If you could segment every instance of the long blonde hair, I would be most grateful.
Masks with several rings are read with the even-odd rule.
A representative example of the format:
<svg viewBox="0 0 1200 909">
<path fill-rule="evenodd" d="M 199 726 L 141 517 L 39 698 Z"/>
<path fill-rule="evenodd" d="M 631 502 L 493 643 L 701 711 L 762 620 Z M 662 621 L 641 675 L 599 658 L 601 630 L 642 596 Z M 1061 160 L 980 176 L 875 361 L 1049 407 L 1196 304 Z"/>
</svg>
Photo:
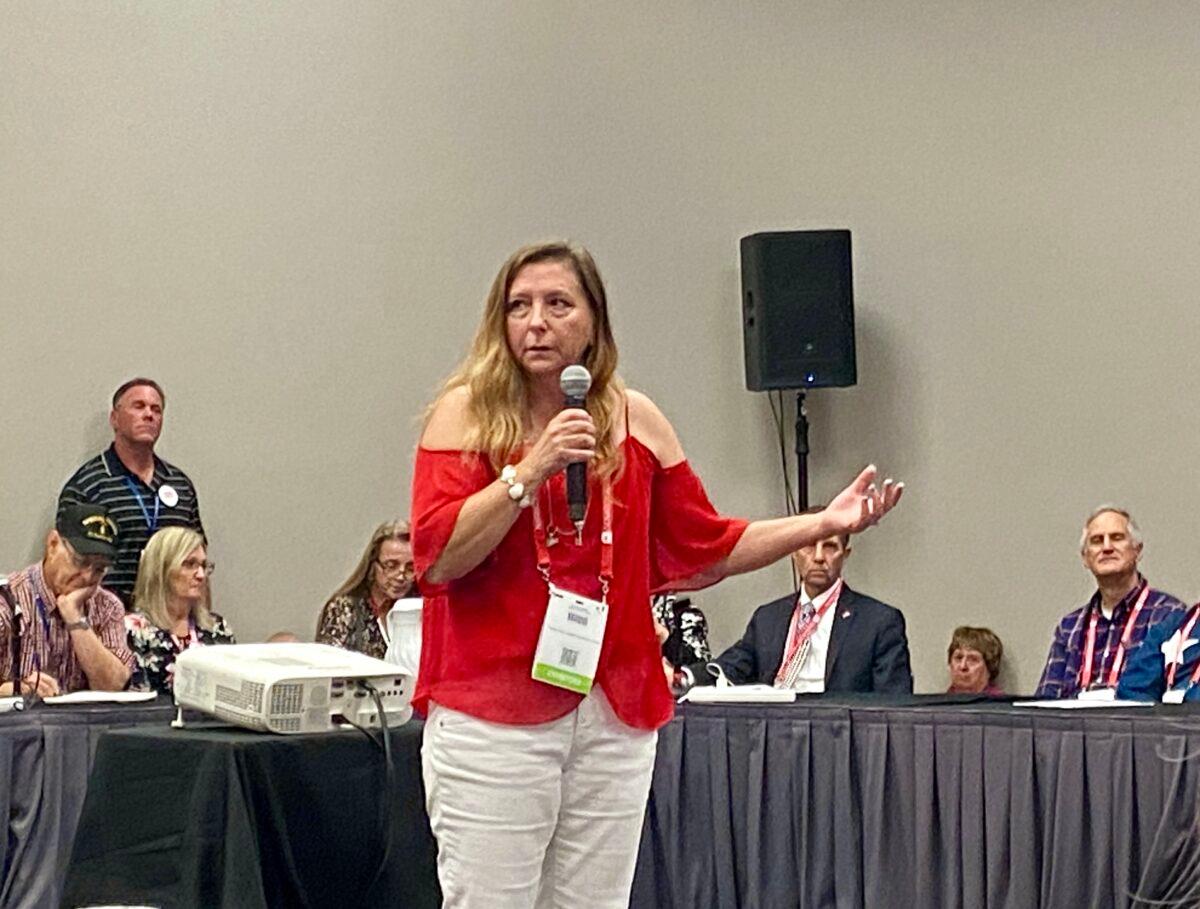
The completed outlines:
<svg viewBox="0 0 1200 909">
<path fill-rule="evenodd" d="M 408 522 L 403 520 L 394 520 L 380 524 L 373 533 L 368 544 L 359 561 L 345 582 L 330 596 L 329 601 L 343 596 L 366 597 L 371 585 L 370 577 L 371 565 L 376 558 L 383 543 L 388 540 L 410 541 L 410 528 Z"/>
<path fill-rule="evenodd" d="M 158 531 L 152 536 L 141 554 L 133 598 L 135 608 L 144 613 L 157 627 L 170 631 L 172 623 L 167 604 L 172 594 L 171 579 L 174 573 L 182 569 L 182 564 L 195 549 L 206 546 L 204 539 L 197 531 L 183 527 L 168 527 Z M 191 617 L 198 627 L 208 631 L 212 630 L 215 624 L 210 608 L 210 593 L 207 578 L 202 598 L 193 608 Z"/>
<path fill-rule="evenodd" d="M 483 316 L 467 356 L 448 379 L 426 413 L 426 423 L 437 404 L 448 392 L 464 386 L 469 394 L 468 411 L 470 419 L 465 448 L 485 454 L 497 472 L 521 450 L 525 434 L 524 419 L 528 411 L 528 378 L 509 348 L 507 337 L 507 300 L 513 279 L 525 265 L 555 260 L 571 266 L 591 306 L 595 333 L 581 360 L 593 378 L 586 406 L 597 428 L 596 458 L 592 463 L 599 477 L 613 476 L 621 468 L 620 449 L 613 441 L 613 431 L 624 396 L 624 386 L 616 371 L 618 355 L 610 319 L 605 288 L 594 259 L 583 246 L 562 240 L 524 246 L 509 256 L 493 280 L 486 302 Z"/>
</svg>

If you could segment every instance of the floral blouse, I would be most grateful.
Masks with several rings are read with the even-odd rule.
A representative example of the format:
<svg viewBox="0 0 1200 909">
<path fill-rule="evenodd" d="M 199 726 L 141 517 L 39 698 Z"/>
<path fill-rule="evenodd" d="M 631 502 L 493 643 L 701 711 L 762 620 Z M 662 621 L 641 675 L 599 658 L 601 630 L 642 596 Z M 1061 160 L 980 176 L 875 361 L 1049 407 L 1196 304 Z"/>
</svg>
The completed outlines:
<svg viewBox="0 0 1200 909">
<path fill-rule="evenodd" d="M 314 641 L 358 652 L 379 659 L 385 659 L 388 644 L 382 630 L 365 597 L 341 596 L 329 601 L 321 612 Z"/>
<path fill-rule="evenodd" d="M 213 614 L 214 625 L 210 631 L 192 625 L 188 636 L 182 639 L 154 624 L 143 612 L 133 612 L 124 617 L 130 647 L 135 657 L 135 667 L 130 688 L 167 693 L 172 692 L 176 656 L 189 647 L 216 644 L 231 644 L 236 642 L 230 627 L 220 615 Z"/>
</svg>

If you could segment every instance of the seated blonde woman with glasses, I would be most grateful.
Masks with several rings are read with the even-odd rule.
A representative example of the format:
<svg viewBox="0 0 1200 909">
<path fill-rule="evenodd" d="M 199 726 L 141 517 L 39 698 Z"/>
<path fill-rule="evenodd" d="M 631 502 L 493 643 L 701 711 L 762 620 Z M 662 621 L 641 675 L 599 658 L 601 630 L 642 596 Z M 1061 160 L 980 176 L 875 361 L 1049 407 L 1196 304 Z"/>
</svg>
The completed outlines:
<svg viewBox="0 0 1200 909">
<path fill-rule="evenodd" d="M 384 659 L 388 645 L 386 625 L 389 610 L 397 599 L 418 595 L 414 576 L 413 559 L 408 522 L 399 520 L 382 523 L 374 532 L 361 558 L 349 577 L 334 593 L 324 607 L 319 618 L 315 639 L 317 643 L 329 644 L 380 659 Z"/>
<path fill-rule="evenodd" d="M 141 554 L 134 594 L 137 611 L 127 615 L 125 621 L 130 645 L 136 660 L 135 686 L 165 693 L 172 691 L 176 655 L 192 646 L 235 643 L 234 635 L 224 619 L 210 610 L 209 582 L 214 566 L 208 561 L 204 540 L 196 531 L 182 527 L 168 527 L 154 534 Z"/>
</svg>

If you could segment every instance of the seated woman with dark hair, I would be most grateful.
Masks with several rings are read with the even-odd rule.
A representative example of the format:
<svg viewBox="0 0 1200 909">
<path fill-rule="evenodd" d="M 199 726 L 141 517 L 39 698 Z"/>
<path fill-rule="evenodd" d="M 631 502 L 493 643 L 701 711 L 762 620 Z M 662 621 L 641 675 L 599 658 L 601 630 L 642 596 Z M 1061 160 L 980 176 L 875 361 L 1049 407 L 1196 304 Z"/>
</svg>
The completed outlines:
<svg viewBox="0 0 1200 909">
<path fill-rule="evenodd" d="M 1000 696 L 1004 693 L 995 683 L 1003 653 L 1003 646 L 997 635 L 988 628 L 961 626 L 954 630 L 948 649 L 948 662 L 952 681 L 947 693 L 970 693 Z"/>
<path fill-rule="evenodd" d="M 315 638 L 316 642 L 353 650 L 378 659 L 384 659 L 388 645 L 387 619 L 389 611 L 398 598 L 419 596 L 415 580 L 409 526 L 405 520 L 384 522 L 376 528 L 361 558 L 349 577 L 334 593 L 324 607 L 319 618 Z"/>
<path fill-rule="evenodd" d="M 176 656 L 191 646 L 235 643 L 234 635 L 224 619 L 210 610 L 209 580 L 214 566 L 208 561 L 204 540 L 196 531 L 182 527 L 169 527 L 154 533 L 141 555 L 134 593 L 137 610 L 125 617 L 126 630 L 136 662 L 133 686 L 165 693 L 172 692 Z"/>
</svg>

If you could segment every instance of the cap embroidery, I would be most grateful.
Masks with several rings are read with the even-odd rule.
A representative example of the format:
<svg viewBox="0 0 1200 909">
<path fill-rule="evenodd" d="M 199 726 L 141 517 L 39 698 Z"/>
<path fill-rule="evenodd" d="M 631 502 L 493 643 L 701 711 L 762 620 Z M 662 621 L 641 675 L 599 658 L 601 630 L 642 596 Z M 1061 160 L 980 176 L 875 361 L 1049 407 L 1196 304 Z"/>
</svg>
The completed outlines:
<svg viewBox="0 0 1200 909">
<path fill-rule="evenodd" d="M 88 538 L 110 544 L 115 541 L 117 530 L 115 523 L 108 517 L 103 515 L 94 515 L 83 519 L 81 523 Z"/>
</svg>

